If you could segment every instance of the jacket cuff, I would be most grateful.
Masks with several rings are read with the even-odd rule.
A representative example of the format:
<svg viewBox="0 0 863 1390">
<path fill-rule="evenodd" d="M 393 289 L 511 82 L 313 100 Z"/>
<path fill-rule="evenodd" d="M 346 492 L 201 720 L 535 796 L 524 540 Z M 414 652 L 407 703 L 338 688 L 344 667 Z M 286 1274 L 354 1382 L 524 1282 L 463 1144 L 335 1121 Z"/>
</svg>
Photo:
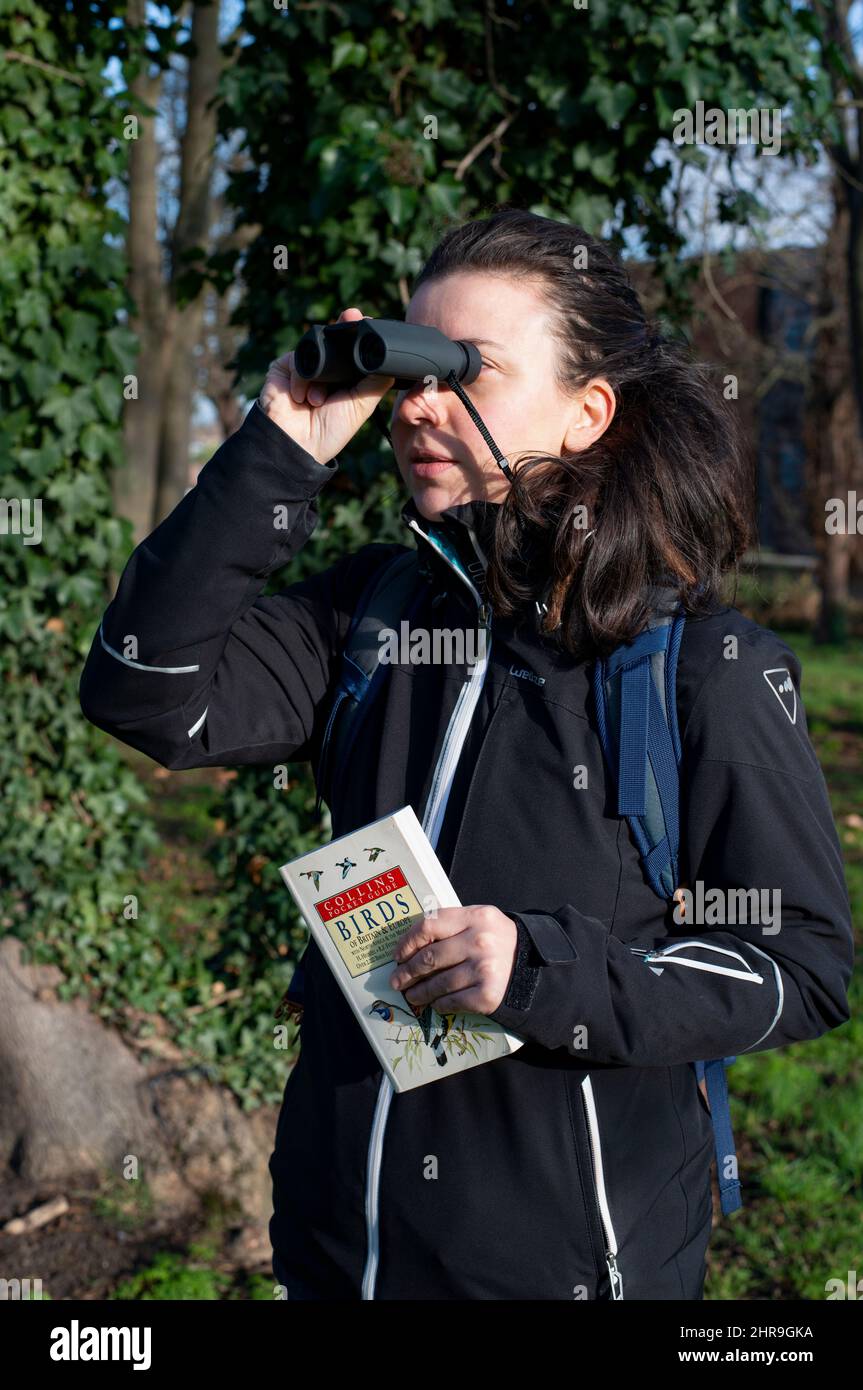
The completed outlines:
<svg viewBox="0 0 863 1390">
<path fill-rule="evenodd" d="M 326 464 L 321 464 L 261 408 L 259 402 L 255 400 L 245 417 L 238 432 L 251 439 L 266 452 L 267 457 L 290 468 L 293 477 L 307 477 L 311 492 L 317 492 L 339 469 L 338 456 Z"/>
<path fill-rule="evenodd" d="M 506 914 L 512 917 L 516 925 L 518 942 L 513 967 L 506 993 L 500 1007 L 521 1010 L 528 1008 L 532 1001 L 538 980 L 541 960 L 533 945 L 531 938 L 524 924 L 516 914 Z"/>
<path fill-rule="evenodd" d="M 544 1036 L 535 1036 L 530 1021 L 533 1009 L 542 993 L 541 985 L 550 967 L 578 961 L 578 953 L 571 939 L 554 916 L 538 912 L 516 913 L 507 913 L 515 922 L 518 934 L 518 945 L 512 973 L 505 997 L 497 1009 L 487 1016 L 507 1030 L 548 1046 L 555 1046 Z"/>
</svg>

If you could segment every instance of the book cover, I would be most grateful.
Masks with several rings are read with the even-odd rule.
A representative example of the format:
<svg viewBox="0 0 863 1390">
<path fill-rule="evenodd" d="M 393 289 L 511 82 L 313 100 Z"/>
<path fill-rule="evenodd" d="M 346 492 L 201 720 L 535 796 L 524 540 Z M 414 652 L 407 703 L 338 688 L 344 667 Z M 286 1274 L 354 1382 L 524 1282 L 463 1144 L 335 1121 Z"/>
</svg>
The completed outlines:
<svg viewBox="0 0 863 1390">
<path fill-rule="evenodd" d="M 388 985 L 396 964 L 392 953 L 403 936 L 421 917 L 439 908 L 462 906 L 412 807 L 407 806 L 279 867 L 311 933 L 396 1091 L 404 1091 L 506 1056 L 521 1046 L 524 1041 L 484 1016 L 466 1012 L 440 1015 L 430 1006 L 415 1014 L 402 993 Z"/>
</svg>

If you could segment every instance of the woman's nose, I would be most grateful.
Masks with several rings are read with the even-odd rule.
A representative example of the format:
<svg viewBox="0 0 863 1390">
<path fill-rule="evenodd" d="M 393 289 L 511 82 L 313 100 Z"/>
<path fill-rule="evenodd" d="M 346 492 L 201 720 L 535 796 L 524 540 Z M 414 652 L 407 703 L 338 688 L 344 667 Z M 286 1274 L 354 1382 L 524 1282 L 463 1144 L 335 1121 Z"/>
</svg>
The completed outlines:
<svg viewBox="0 0 863 1390">
<path fill-rule="evenodd" d="M 412 415 L 417 409 L 438 413 L 442 407 L 444 398 L 452 394 L 446 383 L 431 377 L 419 379 L 411 388 L 402 390 L 397 394 L 393 409 L 393 419 L 403 412 L 407 415 Z"/>
</svg>

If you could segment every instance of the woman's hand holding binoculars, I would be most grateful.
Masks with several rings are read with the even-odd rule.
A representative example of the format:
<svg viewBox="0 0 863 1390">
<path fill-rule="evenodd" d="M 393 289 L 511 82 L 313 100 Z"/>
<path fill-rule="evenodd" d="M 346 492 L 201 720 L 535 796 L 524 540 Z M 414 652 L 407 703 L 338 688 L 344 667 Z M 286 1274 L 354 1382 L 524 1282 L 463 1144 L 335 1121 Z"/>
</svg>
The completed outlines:
<svg viewBox="0 0 863 1390">
<path fill-rule="evenodd" d="M 395 384 L 395 377 L 365 375 L 355 386 L 330 392 L 324 384 L 307 381 L 298 375 L 294 366 L 294 352 L 290 351 L 271 363 L 258 402 L 266 414 L 298 444 L 324 466 L 334 459 L 370 417 L 378 403 Z M 340 314 L 338 322 L 358 321 L 366 317 L 357 308 L 348 308 Z"/>
</svg>

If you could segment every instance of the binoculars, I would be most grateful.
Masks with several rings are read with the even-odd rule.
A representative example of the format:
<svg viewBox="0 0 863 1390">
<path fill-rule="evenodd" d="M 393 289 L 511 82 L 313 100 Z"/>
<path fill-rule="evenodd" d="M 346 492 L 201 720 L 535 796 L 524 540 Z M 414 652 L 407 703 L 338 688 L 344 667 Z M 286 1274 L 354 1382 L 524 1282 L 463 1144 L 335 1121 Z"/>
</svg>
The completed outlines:
<svg viewBox="0 0 863 1390">
<path fill-rule="evenodd" d="M 459 398 L 485 440 L 502 472 L 511 479 L 510 465 L 499 449 L 463 387 L 476 379 L 482 368 L 481 354 L 473 343 L 460 340 L 451 340 L 434 328 L 386 319 L 364 319 L 328 325 L 314 325 L 305 333 L 294 350 L 294 369 L 301 378 L 327 385 L 353 386 L 367 374 L 394 378 L 396 390 L 410 390 L 416 382 L 428 377 L 445 382 Z M 375 411 L 372 418 L 392 448 L 392 436 Z"/>
<path fill-rule="evenodd" d="M 365 319 L 329 325 L 313 325 L 300 340 L 294 352 L 294 367 L 301 378 L 326 384 L 353 385 L 367 374 L 394 377 L 396 390 L 410 389 L 417 381 L 429 376 L 446 382 L 453 373 L 459 383 L 469 384 L 478 376 L 482 365 L 480 352 L 472 343 L 451 340 L 434 328 L 386 319 Z"/>
</svg>

